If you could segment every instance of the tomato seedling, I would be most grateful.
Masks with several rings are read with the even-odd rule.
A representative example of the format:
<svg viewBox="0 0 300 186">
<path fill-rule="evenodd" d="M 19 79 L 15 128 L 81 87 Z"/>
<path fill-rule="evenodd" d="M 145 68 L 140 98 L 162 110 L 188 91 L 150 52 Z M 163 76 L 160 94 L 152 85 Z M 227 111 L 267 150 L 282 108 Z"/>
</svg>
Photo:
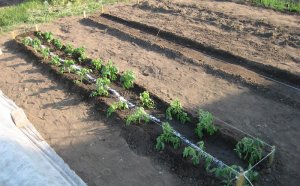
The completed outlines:
<svg viewBox="0 0 300 186">
<path fill-rule="evenodd" d="M 93 59 L 91 62 L 92 66 L 96 71 L 100 71 L 103 63 L 104 62 L 100 59 Z"/>
<path fill-rule="evenodd" d="M 49 43 L 53 40 L 53 34 L 50 32 L 44 32 L 43 35 L 44 39 Z"/>
<path fill-rule="evenodd" d="M 127 89 L 132 88 L 134 84 L 135 76 L 133 72 L 131 71 L 128 71 L 124 72 L 120 79 L 120 80 L 122 84 L 123 88 Z"/>
<path fill-rule="evenodd" d="M 180 138 L 178 137 L 174 134 L 174 130 L 167 121 L 162 124 L 163 133 L 159 136 L 157 137 L 156 142 L 156 146 L 155 146 L 157 150 L 163 150 L 165 148 L 165 144 L 167 143 L 171 143 L 172 144 L 174 149 L 177 149 L 180 145 Z"/>
<path fill-rule="evenodd" d="M 149 109 L 153 109 L 155 107 L 155 103 L 154 102 L 150 97 L 150 95 L 148 91 L 143 91 L 145 92 L 140 93 L 140 100 L 143 106 Z"/>
<path fill-rule="evenodd" d="M 174 116 L 182 123 L 184 124 L 185 122 L 190 121 L 190 119 L 187 114 L 188 113 L 184 112 L 181 104 L 178 99 L 177 101 L 177 99 L 170 103 L 172 104 L 167 108 L 166 113 L 166 118 L 170 120 L 172 120 Z"/>
<path fill-rule="evenodd" d="M 57 39 L 53 39 L 53 45 L 59 50 L 61 50 L 63 48 L 63 44 L 62 44 L 61 40 Z"/>
<path fill-rule="evenodd" d="M 48 48 L 40 48 L 39 47 L 38 52 L 40 52 L 44 59 L 47 59 L 50 55 L 50 49 Z"/>
<path fill-rule="evenodd" d="M 116 111 L 117 110 L 124 110 L 129 108 L 127 103 L 123 101 L 120 101 L 116 102 L 111 105 L 110 106 L 107 111 L 107 117 L 110 117 L 112 113 Z"/>
<path fill-rule="evenodd" d="M 204 137 L 203 136 L 204 131 L 208 133 L 209 135 L 213 135 L 216 131 L 217 133 L 217 129 L 214 125 L 213 122 L 213 118 L 212 114 L 206 111 L 204 111 L 201 109 L 200 108 L 198 112 L 199 116 L 199 121 L 195 130 L 196 135 L 200 138 Z"/>
<path fill-rule="evenodd" d="M 64 49 L 64 52 L 68 55 L 72 55 L 74 49 L 71 44 L 67 44 Z"/>
<path fill-rule="evenodd" d="M 109 95 L 108 91 L 110 83 L 110 80 L 107 78 L 98 78 L 96 81 L 96 91 L 92 92 L 91 96 L 93 97 L 96 96 L 107 96 Z"/>
<path fill-rule="evenodd" d="M 73 66 L 75 64 L 73 60 L 65 60 L 63 64 L 60 69 L 60 72 L 63 73 L 66 71 L 69 73 L 73 72 L 75 70 Z"/>
<path fill-rule="evenodd" d="M 115 65 L 113 65 L 112 61 L 109 61 L 107 65 L 103 66 L 101 70 L 102 76 L 108 78 L 112 81 L 115 81 L 117 79 L 118 69 Z"/>
<path fill-rule="evenodd" d="M 76 71 L 76 73 L 79 77 L 80 75 L 80 82 L 82 83 L 83 80 L 87 80 L 87 74 L 91 73 L 93 71 L 91 69 L 85 68 L 81 68 L 81 69 Z"/>
<path fill-rule="evenodd" d="M 140 107 L 136 108 L 135 112 L 127 117 L 126 121 L 126 125 L 129 125 L 133 123 L 141 123 L 143 121 L 146 123 L 148 123 L 150 120 L 149 116 L 145 111 L 143 107 Z"/>
<path fill-rule="evenodd" d="M 56 55 L 51 57 L 51 62 L 50 63 L 55 66 L 60 66 L 61 65 L 60 58 Z"/>
<path fill-rule="evenodd" d="M 85 52 L 85 48 L 83 47 L 78 47 L 80 48 L 75 48 L 72 53 L 72 56 L 77 59 L 78 59 L 79 62 L 82 62 L 87 58 Z"/>
<path fill-rule="evenodd" d="M 192 161 L 192 162 L 194 165 L 198 165 L 200 163 L 200 159 L 205 158 L 202 153 L 198 151 L 192 147 L 188 146 L 187 148 L 186 146 L 183 152 L 183 157 L 185 158 L 190 157 Z M 204 143 L 205 142 L 201 141 L 197 143 L 200 149 L 204 150 Z"/>
<path fill-rule="evenodd" d="M 256 138 L 257 139 L 253 139 L 248 137 L 245 137 L 239 141 L 236 145 L 236 147 L 234 150 L 238 155 L 239 157 L 245 159 L 243 160 L 248 160 L 249 165 L 253 165 L 261 159 L 263 155 L 263 148 L 264 146 L 260 139 Z"/>
</svg>

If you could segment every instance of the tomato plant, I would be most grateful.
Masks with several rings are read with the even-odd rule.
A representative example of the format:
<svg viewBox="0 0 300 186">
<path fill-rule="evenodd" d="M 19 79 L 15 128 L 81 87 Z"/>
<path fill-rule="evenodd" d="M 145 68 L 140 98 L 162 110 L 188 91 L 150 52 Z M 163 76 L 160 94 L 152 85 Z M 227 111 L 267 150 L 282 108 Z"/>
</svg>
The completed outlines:
<svg viewBox="0 0 300 186">
<path fill-rule="evenodd" d="M 93 59 L 91 62 L 92 66 L 96 71 L 100 71 L 101 67 L 102 67 L 103 61 L 100 59 Z"/>
<path fill-rule="evenodd" d="M 120 101 L 116 102 L 111 105 L 110 106 L 107 111 L 107 117 L 110 117 L 112 113 L 116 111 L 117 110 L 124 110 L 129 108 L 127 103 L 123 101 Z"/>
<path fill-rule="evenodd" d="M 140 93 L 140 100 L 143 106 L 147 108 L 152 109 L 155 107 L 155 103 L 154 102 L 150 97 L 150 95 L 148 91 L 143 91 L 145 92 Z"/>
<path fill-rule="evenodd" d="M 74 49 L 71 44 L 67 44 L 64 49 L 64 52 L 68 55 L 72 55 L 74 50 Z"/>
<path fill-rule="evenodd" d="M 186 146 L 183 152 L 183 157 L 185 158 L 190 157 L 192 161 L 192 162 L 194 165 L 198 165 L 200 163 L 200 159 L 204 158 L 203 154 L 192 147 L 188 146 L 187 148 Z M 204 143 L 205 142 L 201 141 L 199 143 L 198 141 L 198 145 L 200 149 L 204 150 Z"/>
<path fill-rule="evenodd" d="M 75 70 L 73 66 L 75 63 L 73 60 L 65 60 L 63 64 L 60 69 L 60 72 L 63 73 L 66 71 L 69 73 L 73 72 Z"/>
<path fill-rule="evenodd" d="M 113 65 L 112 61 L 109 61 L 107 65 L 103 66 L 101 70 L 102 76 L 108 78 L 112 81 L 115 81 L 117 79 L 118 69 L 115 65 Z"/>
<path fill-rule="evenodd" d="M 247 160 L 250 165 L 252 165 L 259 161 L 262 157 L 263 155 L 263 144 L 260 139 L 256 138 L 257 139 L 253 139 L 248 137 L 245 137 L 239 141 L 236 145 L 235 151 L 238 155 L 239 157 L 244 159 Z"/>
<path fill-rule="evenodd" d="M 53 39 L 53 43 L 55 47 L 59 50 L 61 50 L 63 48 L 63 44 L 62 44 L 61 40 L 57 39 Z"/>
<path fill-rule="evenodd" d="M 92 92 L 91 96 L 107 96 L 109 95 L 108 91 L 110 83 L 110 80 L 107 78 L 98 78 L 96 81 L 96 91 Z"/>
<path fill-rule="evenodd" d="M 60 58 L 56 55 L 55 55 L 51 57 L 51 62 L 50 62 L 52 65 L 59 66 L 61 65 Z"/>
<path fill-rule="evenodd" d="M 127 117 L 126 121 L 126 125 L 130 125 L 132 123 L 141 123 L 143 121 L 146 123 L 148 123 L 150 120 L 149 116 L 145 111 L 143 107 L 140 107 L 136 108 L 135 112 Z"/>
<path fill-rule="evenodd" d="M 85 49 L 84 47 L 81 47 L 73 49 L 72 54 L 73 57 L 77 59 L 78 59 L 79 62 L 83 62 L 87 57 L 86 56 Z"/>
<path fill-rule="evenodd" d="M 156 149 L 159 150 L 163 150 L 165 148 L 165 144 L 167 143 L 171 143 L 173 146 L 173 148 L 177 149 L 180 145 L 180 138 L 178 137 L 174 134 L 174 130 L 167 121 L 162 124 L 163 133 L 159 136 L 157 137 L 156 142 Z"/>
<path fill-rule="evenodd" d="M 50 32 L 44 32 L 43 35 L 44 39 L 49 43 L 53 40 L 53 34 Z"/>
<path fill-rule="evenodd" d="M 76 74 L 80 76 L 80 82 L 82 83 L 83 80 L 87 80 L 87 74 L 91 73 L 93 71 L 91 69 L 85 68 L 81 68 L 81 69 L 76 71 Z"/>
<path fill-rule="evenodd" d="M 127 89 L 132 88 L 134 84 L 135 76 L 133 72 L 131 71 L 127 71 L 123 73 L 120 79 L 120 80 L 122 84 L 123 88 Z"/>
<path fill-rule="evenodd" d="M 39 47 L 38 52 L 40 52 L 44 59 L 47 59 L 50 55 L 50 49 L 46 47 L 47 48 L 40 48 Z"/>
<path fill-rule="evenodd" d="M 166 113 L 166 118 L 170 120 L 172 120 L 173 116 L 175 116 L 180 122 L 184 124 L 185 122 L 190 121 L 190 119 L 187 114 L 188 113 L 184 112 L 180 102 L 178 101 L 180 100 L 173 100 L 175 101 L 171 102 L 171 105 L 167 108 Z"/>
<path fill-rule="evenodd" d="M 213 123 L 213 118 L 212 114 L 206 111 L 204 111 L 201 109 L 199 109 L 199 121 L 195 130 L 196 135 L 200 138 L 204 137 L 203 136 L 203 132 L 206 131 L 209 135 L 213 135 L 217 130 Z"/>
</svg>

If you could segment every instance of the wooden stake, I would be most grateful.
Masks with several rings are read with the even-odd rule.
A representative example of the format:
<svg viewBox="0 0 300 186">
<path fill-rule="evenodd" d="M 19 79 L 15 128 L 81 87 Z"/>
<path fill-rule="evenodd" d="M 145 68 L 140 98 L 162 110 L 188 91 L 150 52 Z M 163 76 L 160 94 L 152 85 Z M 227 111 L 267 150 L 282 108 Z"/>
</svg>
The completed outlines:
<svg viewBox="0 0 300 186">
<path fill-rule="evenodd" d="M 86 11 L 83 11 L 83 15 L 85 19 L 86 17 Z"/>
<path fill-rule="evenodd" d="M 15 39 L 15 32 L 13 30 L 11 33 L 12 39 Z"/>
<path fill-rule="evenodd" d="M 102 15 L 104 12 L 104 7 L 105 6 L 101 5 L 101 11 Z"/>
<path fill-rule="evenodd" d="M 35 29 L 38 33 L 39 30 L 38 25 L 35 25 Z"/>
<path fill-rule="evenodd" d="M 272 145 L 272 149 L 273 153 L 271 155 L 270 153 L 268 165 L 269 167 L 273 164 L 276 150 L 274 145 L 273 147 Z"/>
<path fill-rule="evenodd" d="M 236 182 L 236 186 L 243 186 L 245 181 L 245 178 L 243 173 L 240 173 L 239 177 L 238 177 Z"/>
<path fill-rule="evenodd" d="M 0 57 L 3 53 L 1 49 L 0 48 Z"/>
<path fill-rule="evenodd" d="M 139 2 L 141 1 L 137 0 L 137 4 L 139 4 Z"/>
</svg>

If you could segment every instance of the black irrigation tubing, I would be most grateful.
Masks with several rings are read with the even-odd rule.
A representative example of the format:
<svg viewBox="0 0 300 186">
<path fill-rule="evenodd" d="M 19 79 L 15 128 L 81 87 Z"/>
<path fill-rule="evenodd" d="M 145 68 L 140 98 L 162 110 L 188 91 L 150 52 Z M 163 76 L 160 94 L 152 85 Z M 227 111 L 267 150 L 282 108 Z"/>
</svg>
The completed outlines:
<svg viewBox="0 0 300 186">
<path fill-rule="evenodd" d="M 258 62 L 246 59 L 240 56 L 235 55 L 230 52 L 219 49 L 209 46 L 207 46 L 201 43 L 186 37 L 174 34 L 174 33 L 157 28 L 149 25 L 134 21 L 121 18 L 114 15 L 103 13 L 101 17 L 117 22 L 132 28 L 140 30 L 149 34 L 154 35 L 161 38 L 169 41 L 203 53 L 208 55 L 212 57 L 228 63 L 236 64 L 259 73 L 260 76 L 270 80 L 298 91 L 300 91 L 300 76 L 289 72 L 289 71 L 281 69 L 268 65 L 262 64 Z M 287 81 L 287 83 L 280 81 L 279 80 Z"/>
</svg>

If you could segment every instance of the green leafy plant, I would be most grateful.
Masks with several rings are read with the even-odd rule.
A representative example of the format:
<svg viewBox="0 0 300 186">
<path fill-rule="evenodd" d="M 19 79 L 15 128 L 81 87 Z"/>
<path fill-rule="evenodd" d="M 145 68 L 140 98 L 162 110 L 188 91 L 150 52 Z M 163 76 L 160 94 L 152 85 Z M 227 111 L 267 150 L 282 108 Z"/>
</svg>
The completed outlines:
<svg viewBox="0 0 300 186">
<path fill-rule="evenodd" d="M 192 162 L 194 165 L 198 165 L 200 163 L 200 159 L 205 157 L 203 155 L 203 154 L 192 147 L 188 146 L 187 148 L 186 146 L 183 152 L 183 157 L 185 158 L 190 157 L 192 161 Z M 197 143 L 199 144 L 198 145 L 200 149 L 204 150 L 204 143 L 205 142 L 201 141 Z"/>
<path fill-rule="evenodd" d="M 63 64 L 60 69 L 60 72 L 63 73 L 66 71 L 69 73 L 73 72 L 75 69 L 73 67 L 74 63 L 75 64 L 73 60 L 65 60 Z"/>
<path fill-rule="evenodd" d="M 135 76 L 133 72 L 131 71 L 128 71 L 124 72 L 120 79 L 120 80 L 122 84 L 123 88 L 127 89 L 132 88 L 134 84 Z"/>
<path fill-rule="evenodd" d="M 22 39 L 22 43 L 27 46 L 30 46 L 32 42 L 30 41 L 33 41 L 29 38 L 27 37 Z"/>
<path fill-rule="evenodd" d="M 124 110 L 129 108 L 127 103 L 123 101 L 120 101 L 116 102 L 111 105 L 110 106 L 107 111 L 107 117 L 110 117 L 112 113 L 116 111 L 117 110 Z"/>
<path fill-rule="evenodd" d="M 147 108 L 152 109 L 155 107 L 155 103 L 154 102 L 150 97 L 150 95 L 148 91 L 143 91 L 145 92 L 140 93 L 140 100 L 143 106 Z"/>
<path fill-rule="evenodd" d="M 166 118 L 170 120 L 175 116 L 180 122 L 184 124 L 185 122 L 190 121 L 190 119 L 187 114 L 188 113 L 184 112 L 181 104 L 178 99 L 177 101 L 177 99 L 170 103 L 172 104 L 167 108 L 166 113 Z"/>
<path fill-rule="evenodd" d="M 218 178 L 222 179 L 222 183 L 227 186 L 232 186 L 235 180 L 234 178 L 237 176 L 235 170 L 238 172 L 240 172 L 242 170 L 241 167 L 240 167 L 236 165 L 233 165 L 229 167 L 220 167 L 214 168 L 210 171 L 213 172 Z"/>
<path fill-rule="evenodd" d="M 96 81 L 96 91 L 95 91 L 90 95 L 94 97 L 95 96 L 107 96 L 109 95 L 108 91 L 110 83 L 110 80 L 107 78 L 98 78 Z"/>
<path fill-rule="evenodd" d="M 77 59 L 78 59 L 79 62 L 81 62 L 87 58 L 85 52 L 85 48 L 83 47 L 78 47 L 80 48 L 75 48 L 72 53 L 72 56 Z"/>
<path fill-rule="evenodd" d="M 114 65 L 113 65 L 112 61 L 109 61 L 107 65 L 103 66 L 101 70 L 102 76 L 110 79 L 111 81 L 115 81 L 117 78 L 118 68 Z"/>
<path fill-rule="evenodd" d="M 156 142 L 156 146 L 155 146 L 157 150 L 163 150 L 165 147 L 166 143 L 170 143 L 172 144 L 174 149 L 176 149 L 180 147 L 180 138 L 178 137 L 174 134 L 174 130 L 167 121 L 162 124 L 163 133 L 159 136 L 157 137 Z"/>
<path fill-rule="evenodd" d="M 101 69 L 103 62 L 101 59 L 95 59 L 91 61 L 92 67 L 97 71 L 99 71 Z"/>
<path fill-rule="evenodd" d="M 74 50 L 74 49 L 71 44 L 67 44 L 66 46 L 65 44 L 64 51 L 67 55 L 72 55 Z"/>
<path fill-rule="evenodd" d="M 217 130 L 213 123 L 213 118 L 212 114 L 206 111 L 204 111 L 201 109 L 200 108 L 198 113 L 199 115 L 199 121 L 195 130 L 196 135 L 200 138 L 204 137 L 203 136 L 204 131 L 208 133 L 209 135 L 213 135 Z"/>
<path fill-rule="evenodd" d="M 53 43 L 56 48 L 60 50 L 63 48 L 63 44 L 62 44 L 61 40 L 57 39 L 53 39 Z"/>
<path fill-rule="evenodd" d="M 34 38 L 31 43 L 31 46 L 36 50 L 38 50 L 41 46 L 41 42 L 38 38 Z"/>
<path fill-rule="evenodd" d="M 59 66 L 61 65 L 60 58 L 56 55 L 51 57 L 51 62 L 50 62 L 52 65 Z"/>
<path fill-rule="evenodd" d="M 257 139 L 253 139 L 248 137 L 245 137 L 239 141 L 236 145 L 235 151 L 238 155 L 239 157 L 244 159 L 247 160 L 250 165 L 252 165 L 257 162 L 262 158 L 263 154 L 263 146 L 264 146 L 260 139 L 256 138 Z"/>
<path fill-rule="evenodd" d="M 49 43 L 53 40 L 53 34 L 50 32 L 44 32 L 43 35 L 44 39 Z"/>
<path fill-rule="evenodd" d="M 83 80 L 87 80 L 87 74 L 92 72 L 92 70 L 87 68 L 81 68 L 81 69 L 76 71 L 76 74 L 80 76 L 80 82 L 82 83 Z"/>
<path fill-rule="evenodd" d="M 132 123 L 141 123 L 143 121 L 146 123 L 148 123 L 150 120 L 149 116 L 145 111 L 143 107 L 138 107 L 133 114 L 129 115 L 126 120 L 126 125 L 130 125 Z"/>
<path fill-rule="evenodd" d="M 38 51 L 40 52 L 44 59 L 47 59 L 50 55 L 50 49 L 46 47 L 47 48 L 39 48 Z"/>
</svg>

